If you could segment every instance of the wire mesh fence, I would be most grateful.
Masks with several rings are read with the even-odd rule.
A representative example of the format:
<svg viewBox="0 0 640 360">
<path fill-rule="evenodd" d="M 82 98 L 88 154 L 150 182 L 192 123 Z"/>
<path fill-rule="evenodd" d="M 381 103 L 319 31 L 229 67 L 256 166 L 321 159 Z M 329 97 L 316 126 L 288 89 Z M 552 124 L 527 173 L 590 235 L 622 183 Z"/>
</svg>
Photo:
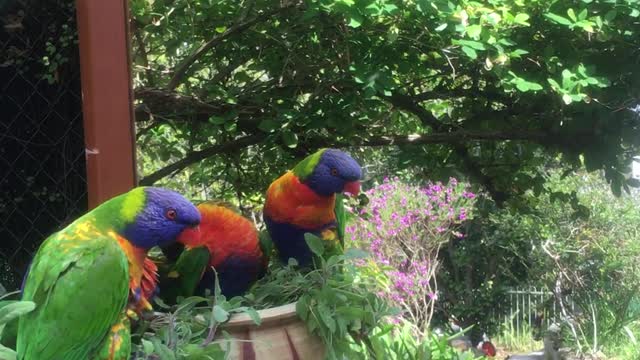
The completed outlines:
<svg viewBox="0 0 640 360">
<path fill-rule="evenodd" d="M 76 30 L 74 0 L 10 0 L 0 2 L 0 282 L 9 290 L 19 287 L 24 273 L 36 249 L 44 239 L 62 225 L 85 211 L 87 206 L 83 129 L 82 123 L 79 60 Z"/>
</svg>

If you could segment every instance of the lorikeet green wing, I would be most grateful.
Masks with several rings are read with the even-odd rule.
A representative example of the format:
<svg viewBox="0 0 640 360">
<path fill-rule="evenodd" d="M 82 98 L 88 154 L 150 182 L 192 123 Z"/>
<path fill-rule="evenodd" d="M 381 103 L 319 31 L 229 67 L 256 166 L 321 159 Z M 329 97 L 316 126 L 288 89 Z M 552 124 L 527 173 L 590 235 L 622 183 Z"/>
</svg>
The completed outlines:
<svg viewBox="0 0 640 360">
<path fill-rule="evenodd" d="M 100 346 L 111 329 L 119 320 L 126 306 L 129 292 L 129 279 L 127 258 L 119 245 L 114 233 L 103 234 L 99 231 L 78 231 L 79 225 L 84 230 L 91 227 L 87 224 L 78 224 L 76 226 L 55 234 L 46 240 L 34 258 L 23 293 L 23 299 L 35 302 L 36 306 L 35 310 L 21 317 L 19 323 L 17 343 L 18 360 L 47 360 L 52 359 L 83 360 L 96 358 Z"/>
<path fill-rule="evenodd" d="M 341 248 L 344 249 L 345 234 L 347 218 L 347 213 L 344 204 L 344 196 L 341 194 L 336 194 L 336 203 L 335 207 L 336 223 L 336 228 L 337 234 Z"/>
<path fill-rule="evenodd" d="M 124 312 L 120 317 L 120 321 L 111 327 L 107 336 L 102 342 L 98 349 L 98 354 L 94 360 L 128 360 L 131 353 L 131 325 L 130 320 L 126 312 Z"/>
<path fill-rule="evenodd" d="M 208 265 L 210 258 L 210 254 L 208 248 L 204 246 L 200 246 L 194 248 L 186 249 L 182 252 L 174 264 L 164 265 L 160 265 L 160 295 L 163 300 L 170 304 L 175 304 L 178 296 L 188 297 L 193 295 Z"/>
</svg>

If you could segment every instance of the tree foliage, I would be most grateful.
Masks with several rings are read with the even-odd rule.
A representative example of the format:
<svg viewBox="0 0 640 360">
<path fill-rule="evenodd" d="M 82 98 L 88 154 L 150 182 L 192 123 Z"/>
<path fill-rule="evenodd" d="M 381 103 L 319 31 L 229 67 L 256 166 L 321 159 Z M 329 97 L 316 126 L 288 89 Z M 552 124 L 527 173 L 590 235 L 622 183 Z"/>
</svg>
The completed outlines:
<svg viewBox="0 0 640 360">
<path fill-rule="evenodd" d="M 632 331 L 637 337 L 640 314 L 640 300 L 638 290 L 640 251 L 637 224 L 639 220 L 638 207 L 639 195 L 637 190 L 617 198 L 612 195 L 600 174 L 588 174 L 583 171 L 563 179 L 561 171 L 556 170 L 547 178 L 545 195 L 535 196 L 530 193 L 524 196 L 528 210 L 495 209 L 490 202 L 480 205 L 477 214 L 464 231 L 467 238 L 450 242 L 447 251 L 441 252 L 442 268 L 438 275 L 438 281 L 443 296 L 439 305 L 445 314 L 456 314 L 465 325 L 478 324 L 480 329 L 493 332 L 503 320 L 500 316 L 490 316 L 497 310 L 508 310 L 505 291 L 511 287 L 535 286 L 544 288 L 554 293 L 536 312 L 556 306 L 560 315 L 556 320 L 561 322 L 566 331 L 566 343 L 586 352 L 603 350 L 612 355 L 620 355 L 617 345 L 634 343 L 635 339 L 627 337 Z M 637 358 L 635 353 L 625 358 Z"/>
<path fill-rule="evenodd" d="M 638 146 L 638 118 L 636 112 L 640 39 L 640 2 L 636 0 L 530 0 L 491 0 L 482 2 L 463 0 L 326 0 L 240 1 L 218 0 L 131 0 L 138 139 L 142 149 L 142 183 L 171 182 L 167 177 L 177 175 L 180 183 L 198 184 L 219 197 L 245 196 L 262 192 L 270 180 L 301 156 L 321 146 L 348 147 L 364 160 L 381 152 L 392 169 L 408 168 L 435 179 L 464 175 L 485 188 L 498 203 L 527 190 L 544 191 L 541 167 L 549 158 L 560 158 L 565 169 L 603 170 L 615 193 L 627 188 L 624 173 Z M 369 149 L 382 147 L 382 152 Z"/>
</svg>

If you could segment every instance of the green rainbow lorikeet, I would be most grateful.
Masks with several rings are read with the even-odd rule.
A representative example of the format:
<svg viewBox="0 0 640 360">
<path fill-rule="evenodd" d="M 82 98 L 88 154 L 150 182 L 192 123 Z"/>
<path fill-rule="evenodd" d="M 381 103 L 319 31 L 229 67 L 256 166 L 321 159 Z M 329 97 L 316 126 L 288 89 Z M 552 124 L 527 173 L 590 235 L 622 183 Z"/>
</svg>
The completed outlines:
<svg viewBox="0 0 640 360">
<path fill-rule="evenodd" d="M 310 233 L 323 238 L 330 254 L 342 251 L 344 238 L 344 221 L 336 221 L 344 218 L 344 210 L 342 200 L 336 201 L 337 194 L 346 193 L 357 195 L 360 189 L 361 167 L 351 156 L 339 150 L 333 149 L 321 149 L 303 160 L 271 184 L 267 191 L 263 215 L 270 237 L 279 254 L 281 261 L 286 263 L 289 258 L 294 258 L 302 266 L 310 265 L 312 258 L 312 253 L 305 240 L 304 233 Z"/>
<path fill-rule="evenodd" d="M 201 215 L 200 236 L 187 238 L 162 249 L 172 264 L 161 272 L 160 295 L 166 302 L 173 303 L 177 296 L 203 295 L 207 289 L 214 294 L 215 274 L 217 275 L 222 294 L 228 298 L 242 295 L 250 288 L 252 284 L 266 273 L 268 261 L 268 249 L 264 249 L 265 245 L 261 240 L 253 222 L 246 218 L 230 204 L 210 201 L 197 205 Z"/>
<path fill-rule="evenodd" d="M 81 217 L 65 228 L 46 239 L 35 255 L 24 283 L 22 299 L 32 301 L 36 304 L 35 310 L 21 317 L 18 324 L 17 346 L 18 360 L 47 360 L 128 359 L 130 351 L 128 313 L 135 309 L 149 307 L 143 288 L 145 278 L 144 267 L 147 251 L 157 245 L 165 245 L 183 236 L 185 229 L 196 228 L 200 221 L 200 215 L 196 207 L 183 197 L 173 191 L 151 187 L 140 187 L 109 200 Z M 192 236 L 198 232 L 189 232 Z"/>
</svg>

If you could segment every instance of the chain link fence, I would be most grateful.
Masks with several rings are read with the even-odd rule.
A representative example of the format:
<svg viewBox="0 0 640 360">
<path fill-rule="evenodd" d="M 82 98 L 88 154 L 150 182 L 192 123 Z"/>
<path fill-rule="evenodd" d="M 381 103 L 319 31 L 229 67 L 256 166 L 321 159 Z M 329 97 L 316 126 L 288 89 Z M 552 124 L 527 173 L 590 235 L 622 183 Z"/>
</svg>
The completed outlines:
<svg viewBox="0 0 640 360">
<path fill-rule="evenodd" d="M 0 282 L 9 290 L 18 288 L 29 263 L 40 243 L 49 235 L 86 210 L 87 204 L 83 131 L 82 124 L 79 58 L 76 31 L 74 0 L 0 0 Z"/>
</svg>

